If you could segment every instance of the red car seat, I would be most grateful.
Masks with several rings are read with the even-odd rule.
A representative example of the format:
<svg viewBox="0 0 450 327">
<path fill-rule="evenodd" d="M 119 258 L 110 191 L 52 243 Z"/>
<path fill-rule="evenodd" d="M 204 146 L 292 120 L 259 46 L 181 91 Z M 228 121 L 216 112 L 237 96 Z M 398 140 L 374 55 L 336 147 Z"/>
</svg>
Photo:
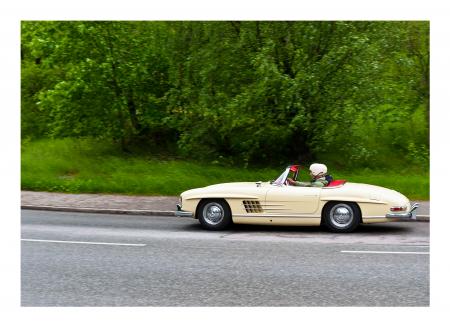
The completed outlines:
<svg viewBox="0 0 450 327">
<path fill-rule="evenodd" d="M 340 186 L 346 183 L 346 180 L 335 180 L 331 181 L 327 186 L 324 187 L 333 187 Z"/>
</svg>

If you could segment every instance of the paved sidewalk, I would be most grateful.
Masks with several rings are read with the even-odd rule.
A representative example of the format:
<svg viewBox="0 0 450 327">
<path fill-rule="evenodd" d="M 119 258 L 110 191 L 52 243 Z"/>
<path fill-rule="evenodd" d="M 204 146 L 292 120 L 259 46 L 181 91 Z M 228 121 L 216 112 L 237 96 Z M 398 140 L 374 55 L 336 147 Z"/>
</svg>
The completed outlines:
<svg viewBox="0 0 450 327">
<path fill-rule="evenodd" d="M 71 194 L 61 193 L 43 192 L 21 191 L 21 208 L 47 210 L 70 211 L 92 212 L 99 213 L 116 213 L 173 216 L 179 198 L 174 196 L 133 196 L 119 195 L 97 194 Z M 414 201 L 421 204 L 417 212 L 419 220 L 429 220 L 429 214 L 430 206 L 429 201 Z"/>
<path fill-rule="evenodd" d="M 46 192 L 21 191 L 21 202 L 22 208 L 48 210 L 71 211 L 117 213 L 154 215 L 169 215 L 173 216 L 179 198 L 172 196 L 133 196 L 119 195 L 97 194 L 73 194 Z"/>
</svg>

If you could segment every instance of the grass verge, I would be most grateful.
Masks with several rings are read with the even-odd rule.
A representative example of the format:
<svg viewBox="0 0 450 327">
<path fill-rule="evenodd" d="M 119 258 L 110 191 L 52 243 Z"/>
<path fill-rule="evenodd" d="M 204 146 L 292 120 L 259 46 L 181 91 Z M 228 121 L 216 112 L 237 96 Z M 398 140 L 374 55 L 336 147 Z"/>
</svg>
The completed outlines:
<svg viewBox="0 0 450 327">
<path fill-rule="evenodd" d="M 219 183 L 238 181 L 266 181 L 274 179 L 278 176 L 283 168 L 263 168 L 247 169 L 232 167 L 225 167 L 176 159 L 159 158 L 155 155 L 139 156 L 125 155 L 112 146 L 93 140 L 61 139 L 57 140 L 42 140 L 22 143 L 21 171 L 21 187 L 25 190 L 77 193 L 111 193 L 143 195 L 177 195 L 188 189 Z M 422 200 L 429 200 L 429 176 L 428 172 L 421 174 L 407 174 L 390 171 L 376 171 L 364 169 L 350 172 L 333 170 L 330 166 L 333 177 L 337 179 L 345 179 L 352 182 L 367 183 L 394 189 L 404 194 L 411 199 Z M 304 171 L 301 175 L 302 180 L 309 179 Z"/>
</svg>

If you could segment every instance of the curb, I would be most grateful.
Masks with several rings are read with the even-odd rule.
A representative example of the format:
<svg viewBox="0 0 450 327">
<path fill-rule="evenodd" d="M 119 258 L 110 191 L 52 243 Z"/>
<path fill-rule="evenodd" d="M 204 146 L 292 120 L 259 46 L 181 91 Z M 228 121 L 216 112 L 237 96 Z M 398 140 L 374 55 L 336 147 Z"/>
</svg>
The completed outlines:
<svg viewBox="0 0 450 327">
<path fill-rule="evenodd" d="M 119 214 L 138 215 L 161 216 L 175 216 L 175 211 L 151 210 L 138 210 L 116 209 L 110 209 L 88 208 L 60 207 L 48 206 L 23 205 L 22 204 L 21 209 L 30 210 L 60 211 L 71 212 L 97 213 L 110 214 Z M 423 222 L 430 222 L 430 215 L 417 215 L 416 221 Z"/>
<path fill-rule="evenodd" d="M 417 221 L 426 222 L 430 222 L 430 215 L 418 215 L 416 216 L 417 220 L 416 218 Z"/>
<path fill-rule="evenodd" d="M 110 209 L 88 208 L 61 207 L 47 206 L 23 205 L 21 205 L 21 209 L 30 210 L 60 211 L 67 212 L 77 212 L 92 213 L 115 214 L 142 215 L 159 216 L 175 216 L 175 211 L 150 210 L 138 210 L 116 209 Z"/>
</svg>

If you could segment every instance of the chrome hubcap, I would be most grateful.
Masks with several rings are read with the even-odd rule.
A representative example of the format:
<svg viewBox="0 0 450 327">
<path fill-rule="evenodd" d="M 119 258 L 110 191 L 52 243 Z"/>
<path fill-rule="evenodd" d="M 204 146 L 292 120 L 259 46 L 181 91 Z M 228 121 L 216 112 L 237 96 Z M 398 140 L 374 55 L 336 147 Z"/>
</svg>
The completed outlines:
<svg viewBox="0 0 450 327">
<path fill-rule="evenodd" d="M 347 227 L 352 223 L 353 219 L 353 211 L 351 207 L 345 204 L 339 204 L 335 206 L 334 206 L 331 211 L 330 213 L 330 217 L 333 224 L 338 227 L 343 228 Z"/>
<path fill-rule="evenodd" d="M 206 204 L 203 210 L 203 217 L 205 221 L 209 224 L 214 225 L 219 224 L 222 220 L 224 216 L 224 212 L 223 208 L 220 204 L 213 202 Z"/>
</svg>

